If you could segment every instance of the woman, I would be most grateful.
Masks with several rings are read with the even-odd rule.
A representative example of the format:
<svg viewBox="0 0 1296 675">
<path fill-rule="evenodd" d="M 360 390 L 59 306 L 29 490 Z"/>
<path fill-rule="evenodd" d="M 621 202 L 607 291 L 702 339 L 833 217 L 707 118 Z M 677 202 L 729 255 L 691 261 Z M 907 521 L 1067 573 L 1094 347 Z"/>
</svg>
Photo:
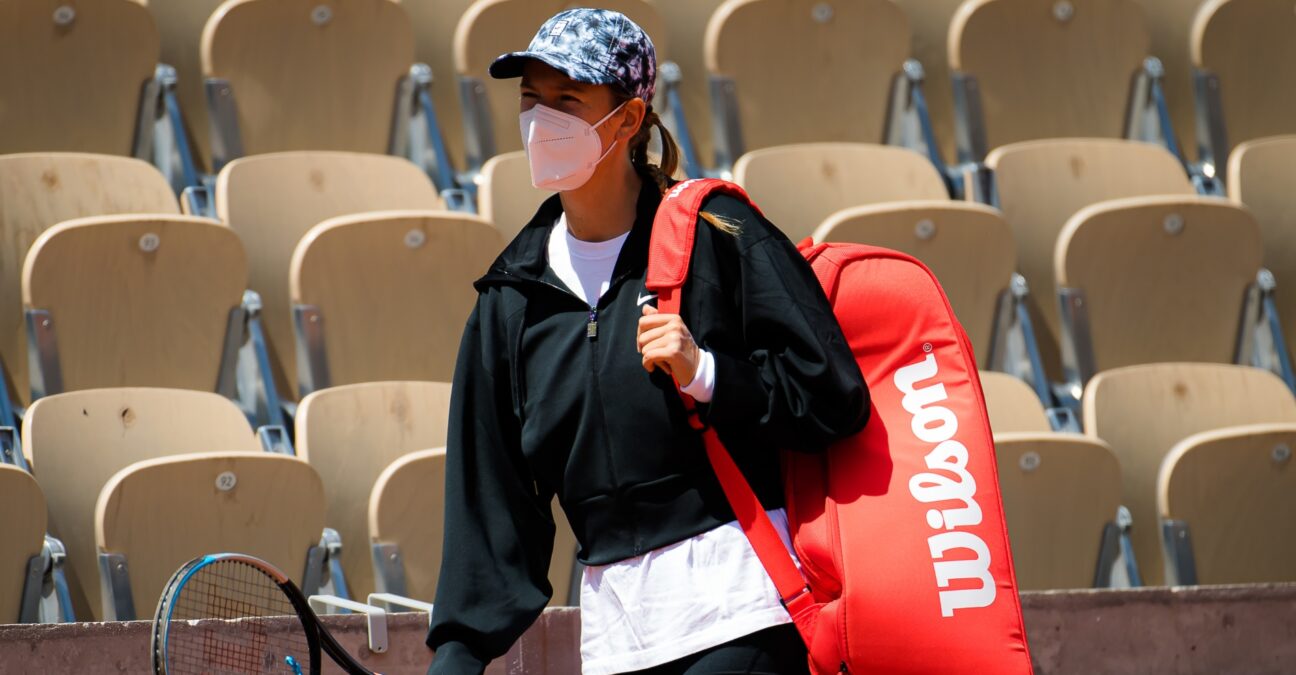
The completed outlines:
<svg viewBox="0 0 1296 675">
<path fill-rule="evenodd" d="M 614 11 L 581 9 L 562 12 L 544 24 L 527 51 L 500 56 L 489 71 L 496 78 L 521 77 L 521 127 L 535 186 L 556 191 L 476 285 L 480 298 L 465 330 L 454 379 L 447 461 L 445 552 L 428 644 L 437 651 L 430 674 L 480 673 L 489 660 L 503 654 L 540 613 L 552 594 L 546 576 L 555 530 L 549 505 L 556 494 L 580 543 L 583 673 L 806 673 L 806 649 L 728 507 L 696 432 L 688 426 L 675 381 L 696 399 L 779 526 L 786 532 L 777 453 L 782 448 L 813 452 L 864 426 L 869 405 L 866 386 L 811 270 L 786 237 L 749 207 L 727 196 L 710 199 L 700 222 L 681 316 L 659 314 L 643 285 L 652 220 L 678 162 L 675 145 L 651 107 L 656 68 L 653 44 L 637 25 Z M 662 164 L 649 164 L 647 147 L 652 127 L 661 130 Z"/>
</svg>

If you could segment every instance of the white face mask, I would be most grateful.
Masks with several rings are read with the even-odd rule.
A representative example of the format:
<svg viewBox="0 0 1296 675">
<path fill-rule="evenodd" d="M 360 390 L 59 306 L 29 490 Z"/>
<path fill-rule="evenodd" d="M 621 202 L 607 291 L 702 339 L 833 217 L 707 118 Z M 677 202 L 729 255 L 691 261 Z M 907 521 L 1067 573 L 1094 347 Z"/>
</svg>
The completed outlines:
<svg viewBox="0 0 1296 675">
<path fill-rule="evenodd" d="M 595 130 L 626 105 L 623 103 L 599 121 L 591 125 L 578 117 L 538 104 L 520 114 L 520 126 L 523 143 L 527 153 L 534 187 L 554 191 L 570 191 L 581 187 L 591 178 L 600 162 L 607 157 L 618 144 L 614 141 L 601 155 L 602 142 Z"/>
</svg>

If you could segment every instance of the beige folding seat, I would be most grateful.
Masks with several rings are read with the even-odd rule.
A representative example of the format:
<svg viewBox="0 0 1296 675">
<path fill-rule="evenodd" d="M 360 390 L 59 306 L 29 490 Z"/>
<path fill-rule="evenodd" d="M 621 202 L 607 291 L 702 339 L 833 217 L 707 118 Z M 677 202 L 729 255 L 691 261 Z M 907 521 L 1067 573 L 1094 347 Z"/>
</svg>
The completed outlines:
<svg viewBox="0 0 1296 675">
<path fill-rule="evenodd" d="M 1249 367 L 1215 364 L 1169 363 L 1125 367 L 1095 375 L 1084 391 L 1083 416 L 1086 435 L 1106 441 L 1120 462 L 1122 481 L 1121 503 L 1129 508 L 1133 518 L 1132 543 L 1146 584 L 1157 586 L 1165 582 L 1156 502 L 1158 474 L 1164 458 L 1178 442 L 1200 432 L 1251 424 L 1283 424 L 1296 422 L 1296 400 L 1281 380 L 1269 372 Z"/>
<path fill-rule="evenodd" d="M 0 625 L 35 621 L 36 607 L 40 597 L 40 581 L 44 566 L 41 559 L 46 529 L 46 502 L 40 487 L 31 475 L 16 466 L 0 463 L 0 511 L 4 516 L 0 521 Z M 30 582 L 34 562 L 36 566 L 34 581 Z"/>
<path fill-rule="evenodd" d="M 157 25 L 161 41 L 161 61 L 175 69 L 177 76 L 175 90 L 177 99 L 187 123 L 189 137 L 200 164 L 210 167 L 210 122 L 205 95 L 200 46 L 205 24 L 224 0 L 144 0 Z"/>
<path fill-rule="evenodd" d="M 1105 443 L 1078 434 L 1062 433 L 995 433 L 999 483 L 1008 526 L 1017 581 L 1021 589 L 1036 590 L 1104 586 L 1113 547 L 1104 548 L 1106 526 L 1115 516 L 1120 505 L 1121 473 L 1117 458 Z"/>
<path fill-rule="evenodd" d="M 1258 225 L 1247 210 L 1214 197 L 1165 197 L 1141 197 L 1108 201 L 1084 208 L 1069 220 L 1058 240 L 1056 258 L 1057 286 L 1063 308 L 1062 355 L 1068 381 L 1083 384 L 1093 373 L 1129 365 L 1167 361 L 1232 363 L 1239 352 L 1239 330 L 1249 287 L 1253 284 L 1263 259 Z"/>
<path fill-rule="evenodd" d="M 214 166 L 218 171 L 226 162 L 241 156 L 296 150 L 326 150 L 381 153 L 391 150 L 398 92 L 414 61 L 413 32 L 404 7 L 390 0 L 228 0 L 213 12 L 203 31 L 201 51 L 212 128 L 211 145 Z"/>
<path fill-rule="evenodd" d="M 1193 22 L 1190 45 L 1197 92 L 1198 141 L 1203 160 L 1210 162 L 1222 173 L 1231 149 L 1242 142 L 1275 135 L 1296 133 L 1296 124 L 1289 113 L 1296 104 L 1296 15 L 1290 3 L 1280 0 L 1209 0 L 1201 5 Z"/>
<path fill-rule="evenodd" d="M 568 0 L 479 0 L 467 8 L 460 20 L 454 35 L 454 61 L 458 79 L 463 121 L 465 125 L 466 166 L 475 173 L 491 156 L 522 149 L 521 138 L 518 131 L 519 97 L 518 80 L 494 80 L 487 72 L 489 66 L 500 54 L 525 48 L 545 21 L 564 9 L 590 6 L 586 3 Z M 605 0 L 596 4 L 600 8 L 621 12 L 643 28 L 653 40 L 659 64 L 665 61 L 669 50 L 663 23 L 656 7 L 646 0 Z"/>
<path fill-rule="evenodd" d="M 140 112 L 145 84 L 152 79 L 159 56 L 159 35 L 147 8 L 132 0 L 98 0 L 94 2 L 69 2 L 65 0 L 17 0 L 0 3 L 0 130 L 0 154 L 42 151 L 72 151 L 131 156 L 141 119 L 152 121 Z"/>
<path fill-rule="evenodd" d="M 1188 196 L 1195 194 L 1191 183 L 1175 157 L 1157 145 L 1111 139 L 1063 139 L 1017 143 L 994 150 L 985 161 L 993 172 L 995 201 L 1011 226 L 1017 246 L 1017 266 L 1032 291 L 1030 307 L 1045 368 L 1055 381 L 1061 378 L 1059 339 L 1061 328 L 1055 293 L 1054 257 L 1057 240 L 1065 224 L 1078 210 L 1101 201 L 1131 197 L 1170 194 Z"/>
<path fill-rule="evenodd" d="M 250 288 L 260 294 L 272 368 L 278 390 L 286 395 L 295 390 L 297 377 L 288 274 L 297 244 L 313 227 L 330 218 L 377 210 L 437 210 L 443 204 L 430 180 L 418 167 L 403 159 L 391 156 L 337 152 L 292 152 L 242 158 L 227 165 L 217 177 L 215 204 L 217 216 L 242 237 L 248 253 Z"/>
<path fill-rule="evenodd" d="M 95 537 L 99 557 L 113 562 L 100 568 L 100 581 L 104 597 L 104 618 L 111 620 L 148 618 L 174 572 L 193 558 L 212 553 L 236 552 L 264 559 L 287 573 L 308 594 L 314 593 L 318 572 L 308 568 L 311 550 L 317 543 L 324 524 L 324 493 L 315 469 L 297 458 L 267 453 L 237 453 L 221 452 L 138 461 L 116 472 L 102 488 L 94 511 Z"/>
<path fill-rule="evenodd" d="M 866 143 L 798 143 L 749 151 L 733 165 L 734 181 L 745 188 L 769 219 L 795 242 L 809 235 L 831 215 L 848 207 L 905 200 L 948 200 L 949 195 L 938 169 L 925 157 L 909 149 Z"/>
<path fill-rule="evenodd" d="M 1196 121 L 1193 84 L 1194 69 L 1190 56 L 1190 45 L 1193 21 L 1198 10 L 1210 0 L 1136 0 L 1143 11 L 1151 42 L 1151 51 L 1162 63 L 1165 75 L 1162 82 L 1172 122 L 1180 137 L 1180 147 L 1184 155 L 1192 160 L 1196 158 L 1197 148 L 1193 141 Z"/>
<path fill-rule="evenodd" d="M 312 228 L 300 242 L 293 257 L 289 280 L 297 339 L 299 395 L 332 386 L 362 382 L 403 379 L 450 381 L 453 375 L 460 337 L 478 296 L 472 283 L 484 274 L 505 245 L 498 231 L 481 217 L 443 212 L 404 211 L 361 214 L 330 219 Z"/>
<path fill-rule="evenodd" d="M 432 95 L 447 148 L 457 166 L 464 166 L 464 154 L 465 146 L 463 120 L 455 74 L 454 37 L 460 19 L 474 3 L 474 0 L 396 0 L 407 12 L 414 30 L 416 60 L 431 67 L 433 78 Z"/>
<path fill-rule="evenodd" d="M 999 317 L 999 307 L 1011 305 L 1004 297 L 1014 274 L 1016 258 L 1010 228 L 995 209 L 976 204 L 946 201 L 909 201 L 851 208 L 832 214 L 814 233 L 815 240 L 857 242 L 898 250 L 915 256 L 931 269 L 941 283 L 957 316 L 964 327 L 983 367 L 991 364 L 994 351 L 1004 349 L 997 342 L 1007 338 L 1007 327 Z"/>
<path fill-rule="evenodd" d="M 925 92 L 935 138 L 944 157 L 955 157 L 954 132 L 954 108 L 948 50 L 950 25 L 955 13 L 963 3 L 963 0 L 893 0 L 908 16 L 912 33 L 911 49 L 913 57 L 922 64 L 925 72 Z"/>
<path fill-rule="evenodd" d="M 1296 134 L 1247 141 L 1235 147 L 1229 157 L 1227 180 L 1228 195 L 1234 201 L 1245 205 L 1255 217 L 1260 227 L 1264 248 L 1264 267 L 1276 276 L 1277 290 L 1273 295 L 1285 337 L 1290 341 L 1296 338 L 1296 195 L 1291 188 L 1291 178 L 1296 175 Z"/>
<path fill-rule="evenodd" d="M 1178 584 L 1228 584 L 1296 581 L 1292 561 L 1296 551 L 1296 522 L 1289 516 L 1296 511 L 1296 474 L 1291 467 L 1292 449 L 1296 444 L 1296 423 L 1232 427 L 1195 434 L 1175 444 L 1160 466 L 1157 487 L 1157 510 L 1163 522 L 1163 542 L 1167 555 L 1167 579 Z"/>
<path fill-rule="evenodd" d="M 979 375 L 988 411 L 992 431 L 997 435 L 1012 433 L 1048 433 L 1051 429 L 1044 406 L 1030 386 L 1017 377 L 1003 373 L 981 370 Z"/>
<path fill-rule="evenodd" d="M 524 150 L 497 155 L 488 160 L 482 167 L 478 178 L 478 213 L 497 227 L 506 240 L 510 240 L 528 224 L 542 203 L 555 193 L 538 189 L 532 186 L 529 164 Z"/>
<path fill-rule="evenodd" d="M 439 448 L 408 454 L 391 463 L 376 480 L 369 506 L 369 532 L 374 552 L 374 565 L 379 586 L 388 591 L 430 601 L 434 598 L 440 569 L 444 542 L 440 530 L 429 528 L 427 524 L 444 522 L 444 492 L 428 487 L 445 485 L 445 449 Z M 577 544 L 569 525 L 556 500 L 550 505 L 557 530 L 548 576 L 553 591 L 550 604 L 557 607 L 571 604 Z"/>
<path fill-rule="evenodd" d="M 29 248 L 42 232 L 59 222 L 83 217 L 141 213 L 173 215 L 179 213 L 175 197 L 166 179 L 154 168 L 143 161 L 122 157 L 67 153 L 0 155 L 0 235 L 6 243 L 0 250 L 0 324 L 0 355 L 11 378 L 20 403 L 30 402 L 28 383 L 27 335 L 24 326 L 22 279 L 23 263 Z"/>
<path fill-rule="evenodd" d="M 243 412 L 229 400 L 217 394 L 197 391 L 141 388 L 121 388 L 71 392 L 41 398 L 28 409 L 24 420 L 22 440 L 34 473 L 48 497 L 50 531 L 67 545 L 68 580 L 76 616 L 85 620 L 100 620 L 106 616 L 98 600 L 99 564 L 95 542 L 95 509 L 101 490 L 116 473 L 138 461 L 215 451 L 261 453 L 261 447 Z M 148 534 L 150 528 L 142 526 L 140 534 Z"/>
<path fill-rule="evenodd" d="M 904 13 L 889 0 L 841 0 L 813 3 L 796 0 L 729 0 L 714 11 L 706 30 L 704 49 L 706 68 L 711 77 L 711 111 L 715 124 L 716 167 L 725 170 L 747 151 L 778 145 L 819 141 L 878 143 L 885 139 L 889 104 L 887 95 L 909 54 L 910 29 Z"/>
<path fill-rule="evenodd" d="M 33 244 L 24 264 L 22 289 L 29 335 L 33 336 L 31 371 L 33 398 L 73 390 L 126 386 L 145 386 L 232 392 L 237 351 L 242 341 L 242 322 L 235 310 L 240 306 L 247 279 L 246 255 L 237 234 L 217 221 L 185 216 L 119 215 L 66 220 L 45 231 Z"/>
<path fill-rule="evenodd" d="M 430 447 L 445 446 L 451 386 L 446 382 L 391 381 L 340 386 L 315 392 L 301 401 L 295 422 L 298 456 L 309 462 L 321 476 L 327 501 L 327 524 L 342 536 L 342 565 L 353 597 L 364 597 L 375 590 L 373 571 L 374 549 L 370 546 L 366 515 L 376 480 L 389 465 L 406 455 Z M 409 524 L 440 542 L 440 519 L 429 513 L 420 515 Z M 423 491 L 441 493 L 444 480 L 420 486 Z"/>
<path fill-rule="evenodd" d="M 1131 80 L 1141 71 L 1145 57 L 1149 56 L 1150 42 L 1142 12 L 1134 0 L 1095 0 L 1042 3 L 1037 0 L 968 0 L 957 9 L 949 28 L 949 61 L 955 89 L 956 137 L 960 161 L 981 161 L 992 148 L 1027 140 L 1064 137 L 1124 138 L 1130 109 Z"/>
</svg>

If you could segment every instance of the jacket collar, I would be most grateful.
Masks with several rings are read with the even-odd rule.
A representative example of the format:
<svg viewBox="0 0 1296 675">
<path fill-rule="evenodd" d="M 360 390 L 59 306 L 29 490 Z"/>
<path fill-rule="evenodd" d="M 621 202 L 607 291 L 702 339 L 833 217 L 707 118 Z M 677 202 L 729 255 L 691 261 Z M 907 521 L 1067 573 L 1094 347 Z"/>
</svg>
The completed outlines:
<svg viewBox="0 0 1296 675">
<path fill-rule="evenodd" d="M 479 292 L 492 285 L 522 281 L 541 281 L 546 268 L 547 244 L 551 229 L 563 211 L 560 197 L 555 194 L 544 202 L 530 221 L 489 267 L 489 271 L 473 284 Z M 624 274 L 637 271 L 646 266 L 648 249 L 653 221 L 662 198 L 653 182 L 645 179 L 641 181 L 641 189 L 637 201 L 635 222 L 616 262 L 613 273 L 614 279 Z"/>
</svg>

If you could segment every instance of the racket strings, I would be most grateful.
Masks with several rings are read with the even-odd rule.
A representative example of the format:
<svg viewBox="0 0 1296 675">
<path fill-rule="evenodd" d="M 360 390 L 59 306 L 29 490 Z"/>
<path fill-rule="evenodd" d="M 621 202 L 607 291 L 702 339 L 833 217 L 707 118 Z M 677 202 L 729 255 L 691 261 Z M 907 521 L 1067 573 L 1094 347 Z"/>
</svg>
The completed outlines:
<svg viewBox="0 0 1296 675">
<path fill-rule="evenodd" d="M 236 560 L 214 562 L 199 569 L 178 589 L 172 603 L 166 648 L 169 673 L 209 673 L 213 675 L 230 675 L 248 673 L 293 673 L 285 658 L 291 656 L 300 664 L 310 663 L 309 642 L 299 621 L 273 623 L 275 617 L 296 617 L 297 613 L 288 598 L 271 577 L 255 566 Z M 200 623 L 196 625 L 178 625 L 203 619 L 236 620 L 232 623 Z"/>
</svg>

